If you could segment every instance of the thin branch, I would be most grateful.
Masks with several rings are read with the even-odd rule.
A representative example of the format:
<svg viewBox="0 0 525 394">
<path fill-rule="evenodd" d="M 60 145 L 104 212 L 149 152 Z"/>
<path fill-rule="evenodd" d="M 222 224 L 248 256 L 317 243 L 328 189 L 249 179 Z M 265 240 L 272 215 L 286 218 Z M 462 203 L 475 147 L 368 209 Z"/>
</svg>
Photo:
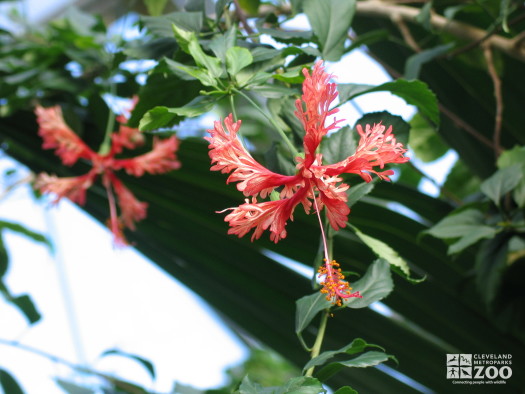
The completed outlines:
<svg viewBox="0 0 525 394">
<path fill-rule="evenodd" d="M 402 35 L 406 43 L 417 53 L 421 52 L 421 49 L 413 37 L 404 19 L 397 13 L 392 15 L 391 20 L 396 24 Z"/>
<path fill-rule="evenodd" d="M 453 112 L 443 105 L 439 104 L 439 110 L 454 122 L 456 126 L 464 130 L 470 134 L 480 142 L 492 150 L 494 147 L 493 143 L 487 138 L 483 135 L 479 133 L 476 129 L 466 122 Z"/>
<path fill-rule="evenodd" d="M 238 1 L 239 0 L 233 0 L 235 7 L 235 11 L 238 18 L 241 22 L 245 30 L 248 35 L 252 35 L 254 32 L 252 28 L 249 25 L 247 21 L 246 15 L 242 9 Z"/>
<path fill-rule="evenodd" d="M 456 49 L 448 54 L 447 57 L 451 58 L 463 53 L 467 52 L 482 45 L 487 39 L 503 30 L 501 24 L 494 23 L 486 32 L 485 36 L 477 41 L 473 41 L 466 45 L 462 47 Z M 523 45 L 523 40 L 525 37 L 525 32 L 523 32 L 511 39 L 511 46 L 519 50 L 519 46 Z M 522 14 L 507 23 L 509 26 L 513 25 L 519 22 L 525 18 L 525 14 Z"/>
<path fill-rule="evenodd" d="M 496 29 L 492 29 L 491 31 L 487 32 L 485 36 L 476 41 L 473 41 L 463 46 L 452 51 L 448 54 L 447 53 L 447 58 L 450 59 L 467 52 L 481 45 L 488 39 L 495 34 L 496 34 Z"/>
<path fill-rule="evenodd" d="M 420 12 L 420 8 L 390 4 L 386 2 L 378 0 L 357 1 L 357 8 L 356 12 L 360 15 L 389 18 L 393 15 L 398 15 L 398 17 L 406 21 L 413 22 Z M 468 24 L 448 19 L 438 14 L 432 13 L 430 17 L 430 24 L 437 30 L 451 34 L 462 40 L 478 42 L 486 38 L 487 33 L 485 30 L 472 26 Z M 508 39 L 498 35 L 492 35 L 485 40 L 488 45 L 505 53 L 525 63 L 525 46 L 513 39 Z"/>
<path fill-rule="evenodd" d="M 503 107 L 502 88 L 501 81 L 498 75 L 495 67 L 493 58 L 492 53 L 492 49 L 488 46 L 484 46 L 483 51 L 487 65 L 488 71 L 493 83 L 494 87 L 494 95 L 496 102 L 496 110 L 494 131 L 493 138 L 493 145 L 496 156 L 496 158 L 499 156 L 502 150 L 501 145 L 502 118 L 503 112 Z"/>
</svg>

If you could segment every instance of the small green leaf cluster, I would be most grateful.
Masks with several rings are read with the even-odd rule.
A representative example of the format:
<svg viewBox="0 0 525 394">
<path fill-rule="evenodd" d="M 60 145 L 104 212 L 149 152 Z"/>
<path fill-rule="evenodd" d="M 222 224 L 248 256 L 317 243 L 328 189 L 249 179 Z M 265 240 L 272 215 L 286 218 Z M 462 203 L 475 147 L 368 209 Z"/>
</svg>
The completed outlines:
<svg viewBox="0 0 525 394">
<path fill-rule="evenodd" d="M 3 277 L 7 272 L 9 268 L 9 255 L 3 237 L 5 230 L 10 231 L 26 237 L 36 242 L 45 244 L 51 249 L 51 245 L 48 239 L 43 235 L 33 231 L 17 223 L 0 220 L 0 292 L 6 300 L 18 309 L 24 316 L 30 324 L 34 324 L 40 320 L 41 316 L 32 299 L 28 294 L 17 295 L 13 295 L 3 281 Z"/>
<path fill-rule="evenodd" d="M 474 253 L 476 261 L 475 270 L 475 279 L 478 290 L 486 306 L 494 313 L 499 314 L 504 312 L 498 308 L 506 304 L 505 308 L 511 316 L 507 324 L 517 324 L 523 314 L 516 300 L 508 304 L 510 294 L 515 293 L 514 277 L 519 277 L 525 268 L 525 147 L 517 146 L 505 152 L 497 159 L 498 170 L 480 184 L 477 201 L 465 204 L 454 211 L 423 233 L 445 240 L 448 244 L 448 254 L 460 256 L 469 252 Z"/>
</svg>

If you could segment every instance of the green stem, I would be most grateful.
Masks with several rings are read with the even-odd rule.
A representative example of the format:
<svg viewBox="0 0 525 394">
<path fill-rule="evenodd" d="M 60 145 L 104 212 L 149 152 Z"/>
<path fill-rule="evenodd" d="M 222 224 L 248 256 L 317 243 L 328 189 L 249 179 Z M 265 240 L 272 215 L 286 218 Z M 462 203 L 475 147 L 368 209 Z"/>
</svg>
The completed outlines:
<svg viewBox="0 0 525 394">
<path fill-rule="evenodd" d="M 293 156 L 296 157 L 300 154 L 288 137 L 275 120 L 254 101 L 245 93 L 236 89 L 232 89 L 234 91 L 242 96 L 260 112 L 262 113 L 275 128 L 283 140 L 284 140 Z"/>
<path fill-rule="evenodd" d="M 108 104 L 108 118 L 106 123 L 106 127 L 104 139 L 99 149 L 98 154 L 103 155 L 107 154 L 110 150 L 111 144 L 111 137 L 114 129 L 115 121 L 115 115 Z M 113 97 L 115 94 L 115 87 L 114 83 L 110 83 L 110 93 Z"/>
<path fill-rule="evenodd" d="M 329 314 L 329 310 L 325 310 L 321 317 L 319 328 L 315 342 L 312 348 L 311 355 L 311 359 L 315 358 L 320 354 L 322 343 L 323 342 L 327 324 Z M 305 376 L 308 377 L 312 377 L 315 367 L 312 366 L 306 371 Z"/>
<path fill-rule="evenodd" d="M 229 95 L 230 103 L 230 104 L 232 111 L 234 119 L 234 121 L 237 121 L 238 119 L 236 112 L 235 106 L 234 103 L 234 95 L 232 94 Z"/>
</svg>

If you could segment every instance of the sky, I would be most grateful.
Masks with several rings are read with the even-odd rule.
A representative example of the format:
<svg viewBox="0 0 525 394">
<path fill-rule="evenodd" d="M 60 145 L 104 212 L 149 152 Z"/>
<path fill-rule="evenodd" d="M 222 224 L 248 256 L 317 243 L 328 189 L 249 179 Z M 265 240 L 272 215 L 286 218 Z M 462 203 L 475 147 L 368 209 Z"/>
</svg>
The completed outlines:
<svg viewBox="0 0 525 394">
<path fill-rule="evenodd" d="M 175 381 L 202 389 L 220 386 L 225 383 L 224 369 L 239 363 L 248 355 L 247 350 L 228 330 L 213 311 L 193 293 L 132 248 L 115 250 L 112 245 L 112 237 L 105 227 L 92 219 L 73 204 L 63 200 L 56 208 L 34 198 L 28 185 L 23 185 L 0 200 L 0 220 L 14 221 L 47 235 L 55 247 L 54 252 L 19 235 L 5 232 L 4 237 L 10 256 L 10 269 L 5 278 L 8 286 L 15 295 L 29 293 L 44 317 L 42 321 L 30 327 L 18 311 L 0 299 L 0 366 L 14 375 L 28 393 L 60 394 L 64 392 L 52 381 L 55 377 L 80 383 L 89 382 L 89 378 L 73 373 L 70 368 L 16 347 L 4 345 L 1 341 L 16 341 L 73 362 L 117 375 L 156 391 L 166 393 L 172 390 Z M 328 70 L 338 76 L 337 81 L 372 84 L 376 85 L 390 80 L 381 68 L 360 52 L 354 51 L 335 64 L 328 64 Z M 408 119 L 415 111 L 403 101 L 388 93 L 375 93 L 356 98 L 357 104 L 368 112 L 387 110 Z M 149 359 L 155 364 L 157 375 L 154 382 L 142 366 L 131 359 L 114 356 L 99 357 L 103 352 L 114 348 Z M 436 163 L 420 166 L 440 183 L 455 160 L 453 152 Z M 5 156 L 0 158 L 0 190 L 11 181 L 3 175 L 10 168 L 18 168 L 18 176 L 23 177 L 26 170 Z M 340 116 L 352 124 L 361 116 L 352 106 L 344 105 Z M 421 187 L 433 196 L 438 190 L 429 182 Z"/>
</svg>

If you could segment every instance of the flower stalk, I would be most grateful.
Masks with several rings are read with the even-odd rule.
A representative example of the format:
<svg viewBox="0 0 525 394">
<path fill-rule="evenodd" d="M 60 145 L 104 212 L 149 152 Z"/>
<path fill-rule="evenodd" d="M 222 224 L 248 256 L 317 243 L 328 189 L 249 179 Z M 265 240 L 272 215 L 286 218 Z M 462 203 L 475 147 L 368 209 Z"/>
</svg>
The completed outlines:
<svg viewBox="0 0 525 394">
<path fill-rule="evenodd" d="M 312 348 L 310 355 L 312 359 L 319 356 L 324 338 L 326 330 L 329 314 L 329 310 L 325 310 L 321 315 L 321 319 L 318 331 L 315 342 Z M 313 366 L 306 371 L 305 376 L 308 377 L 312 377 L 315 367 Z"/>
</svg>

